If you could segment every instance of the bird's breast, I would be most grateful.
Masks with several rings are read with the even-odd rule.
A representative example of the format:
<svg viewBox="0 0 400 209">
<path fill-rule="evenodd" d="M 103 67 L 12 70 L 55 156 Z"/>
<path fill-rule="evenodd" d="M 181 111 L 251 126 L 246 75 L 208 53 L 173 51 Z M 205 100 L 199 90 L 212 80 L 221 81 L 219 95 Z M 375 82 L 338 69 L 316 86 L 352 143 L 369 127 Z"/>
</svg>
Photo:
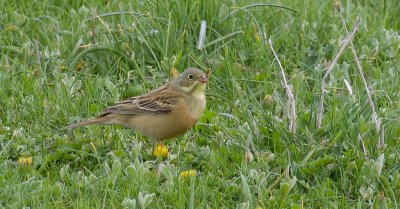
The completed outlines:
<svg viewBox="0 0 400 209">
<path fill-rule="evenodd" d="M 192 98 L 189 103 L 188 107 L 188 111 L 191 116 L 196 119 L 196 122 L 199 119 L 203 112 L 206 106 L 206 99 L 204 94 L 196 94 L 198 95 L 193 95 Z"/>
</svg>

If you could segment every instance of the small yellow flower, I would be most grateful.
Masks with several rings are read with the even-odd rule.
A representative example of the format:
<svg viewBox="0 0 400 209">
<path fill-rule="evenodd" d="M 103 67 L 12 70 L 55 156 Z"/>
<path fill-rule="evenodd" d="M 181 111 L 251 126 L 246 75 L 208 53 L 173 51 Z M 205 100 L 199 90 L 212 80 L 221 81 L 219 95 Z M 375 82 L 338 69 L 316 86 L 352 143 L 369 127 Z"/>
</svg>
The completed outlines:
<svg viewBox="0 0 400 209">
<path fill-rule="evenodd" d="M 32 157 L 20 157 L 18 160 L 18 162 L 19 164 L 24 166 L 26 165 L 28 166 L 32 164 Z"/>
<path fill-rule="evenodd" d="M 197 175 L 197 172 L 196 171 L 192 169 L 193 170 L 189 170 L 180 172 L 180 176 L 184 178 L 186 178 L 192 176 L 193 176 L 193 177 Z"/>
<path fill-rule="evenodd" d="M 261 208 L 263 207 L 259 206 L 254 209 L 263 209 Z"/>
<path fill-rule="evenodd" d="M 168 155 L 168 149 L 166 145 L 165 147 L 165 145 L 161 143 L 157 143 L 153 149 L 153 156 L 156 157 L 161 157 L 162 159 L 166 159 Z"/>
</svg>

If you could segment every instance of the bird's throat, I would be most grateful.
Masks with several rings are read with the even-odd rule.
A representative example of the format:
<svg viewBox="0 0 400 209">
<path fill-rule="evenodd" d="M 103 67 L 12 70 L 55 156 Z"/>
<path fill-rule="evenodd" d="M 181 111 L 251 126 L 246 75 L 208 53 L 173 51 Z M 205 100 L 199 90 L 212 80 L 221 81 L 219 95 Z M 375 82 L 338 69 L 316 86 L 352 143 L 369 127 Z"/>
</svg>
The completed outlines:
<svg viewBox="0 0 400 209">
<path fill-rule="evenodd" d="M 197 84 L 199 85 L 195 86 L 191 93 L 190 92 L 191 98 L 189 104 L 189 109 L 190 113 L 194 118 L 198 119 L 202 114 L 206 106 L 205 90 L 206 84 Z"/>
</svg>

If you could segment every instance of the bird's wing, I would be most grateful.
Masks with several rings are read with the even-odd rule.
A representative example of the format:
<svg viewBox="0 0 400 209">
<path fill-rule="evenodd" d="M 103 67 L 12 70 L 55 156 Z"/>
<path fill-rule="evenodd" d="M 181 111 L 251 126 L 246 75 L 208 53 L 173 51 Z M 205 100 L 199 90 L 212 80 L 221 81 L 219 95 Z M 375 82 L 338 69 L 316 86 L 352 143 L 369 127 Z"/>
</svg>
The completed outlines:
<svg viewBox="0 0 400 209">
<path fill-rule="evenodd" d="M 128 115 L 149 114 L 153 114 L 168 113 L 172 111 L 177 104 L 180 97 L 179 91 L 175 90 L 171 85 L 167 84 L 159 88 L 154 90 L 143 96 L 133 97 L 123 101 L 119 102 L 113 106 L 105 110 L 103 114 L 124 114 Z"/>
</svg>

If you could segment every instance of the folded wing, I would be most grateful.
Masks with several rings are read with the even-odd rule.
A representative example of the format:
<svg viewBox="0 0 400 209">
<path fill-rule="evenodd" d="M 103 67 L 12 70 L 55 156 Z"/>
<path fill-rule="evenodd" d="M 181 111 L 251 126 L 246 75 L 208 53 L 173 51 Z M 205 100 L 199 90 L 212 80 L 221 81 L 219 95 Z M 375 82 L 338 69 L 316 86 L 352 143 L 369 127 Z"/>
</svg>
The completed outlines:
<svg viewBox="0 0 400 209">
<path fill-rule="evenodd" d="M 112 114 L 139 115 L 137 114 L 151 114 L 168 113 L 172 111 L 174 107 L 178 102 L 179 92 L 175 90 L 168 84 L 154 90 L 143 96 L 133 97 L 123 101 L 117 103 L 113 106 L 110 107 L 104 111 L 103 115 Z"/>
</svg>

